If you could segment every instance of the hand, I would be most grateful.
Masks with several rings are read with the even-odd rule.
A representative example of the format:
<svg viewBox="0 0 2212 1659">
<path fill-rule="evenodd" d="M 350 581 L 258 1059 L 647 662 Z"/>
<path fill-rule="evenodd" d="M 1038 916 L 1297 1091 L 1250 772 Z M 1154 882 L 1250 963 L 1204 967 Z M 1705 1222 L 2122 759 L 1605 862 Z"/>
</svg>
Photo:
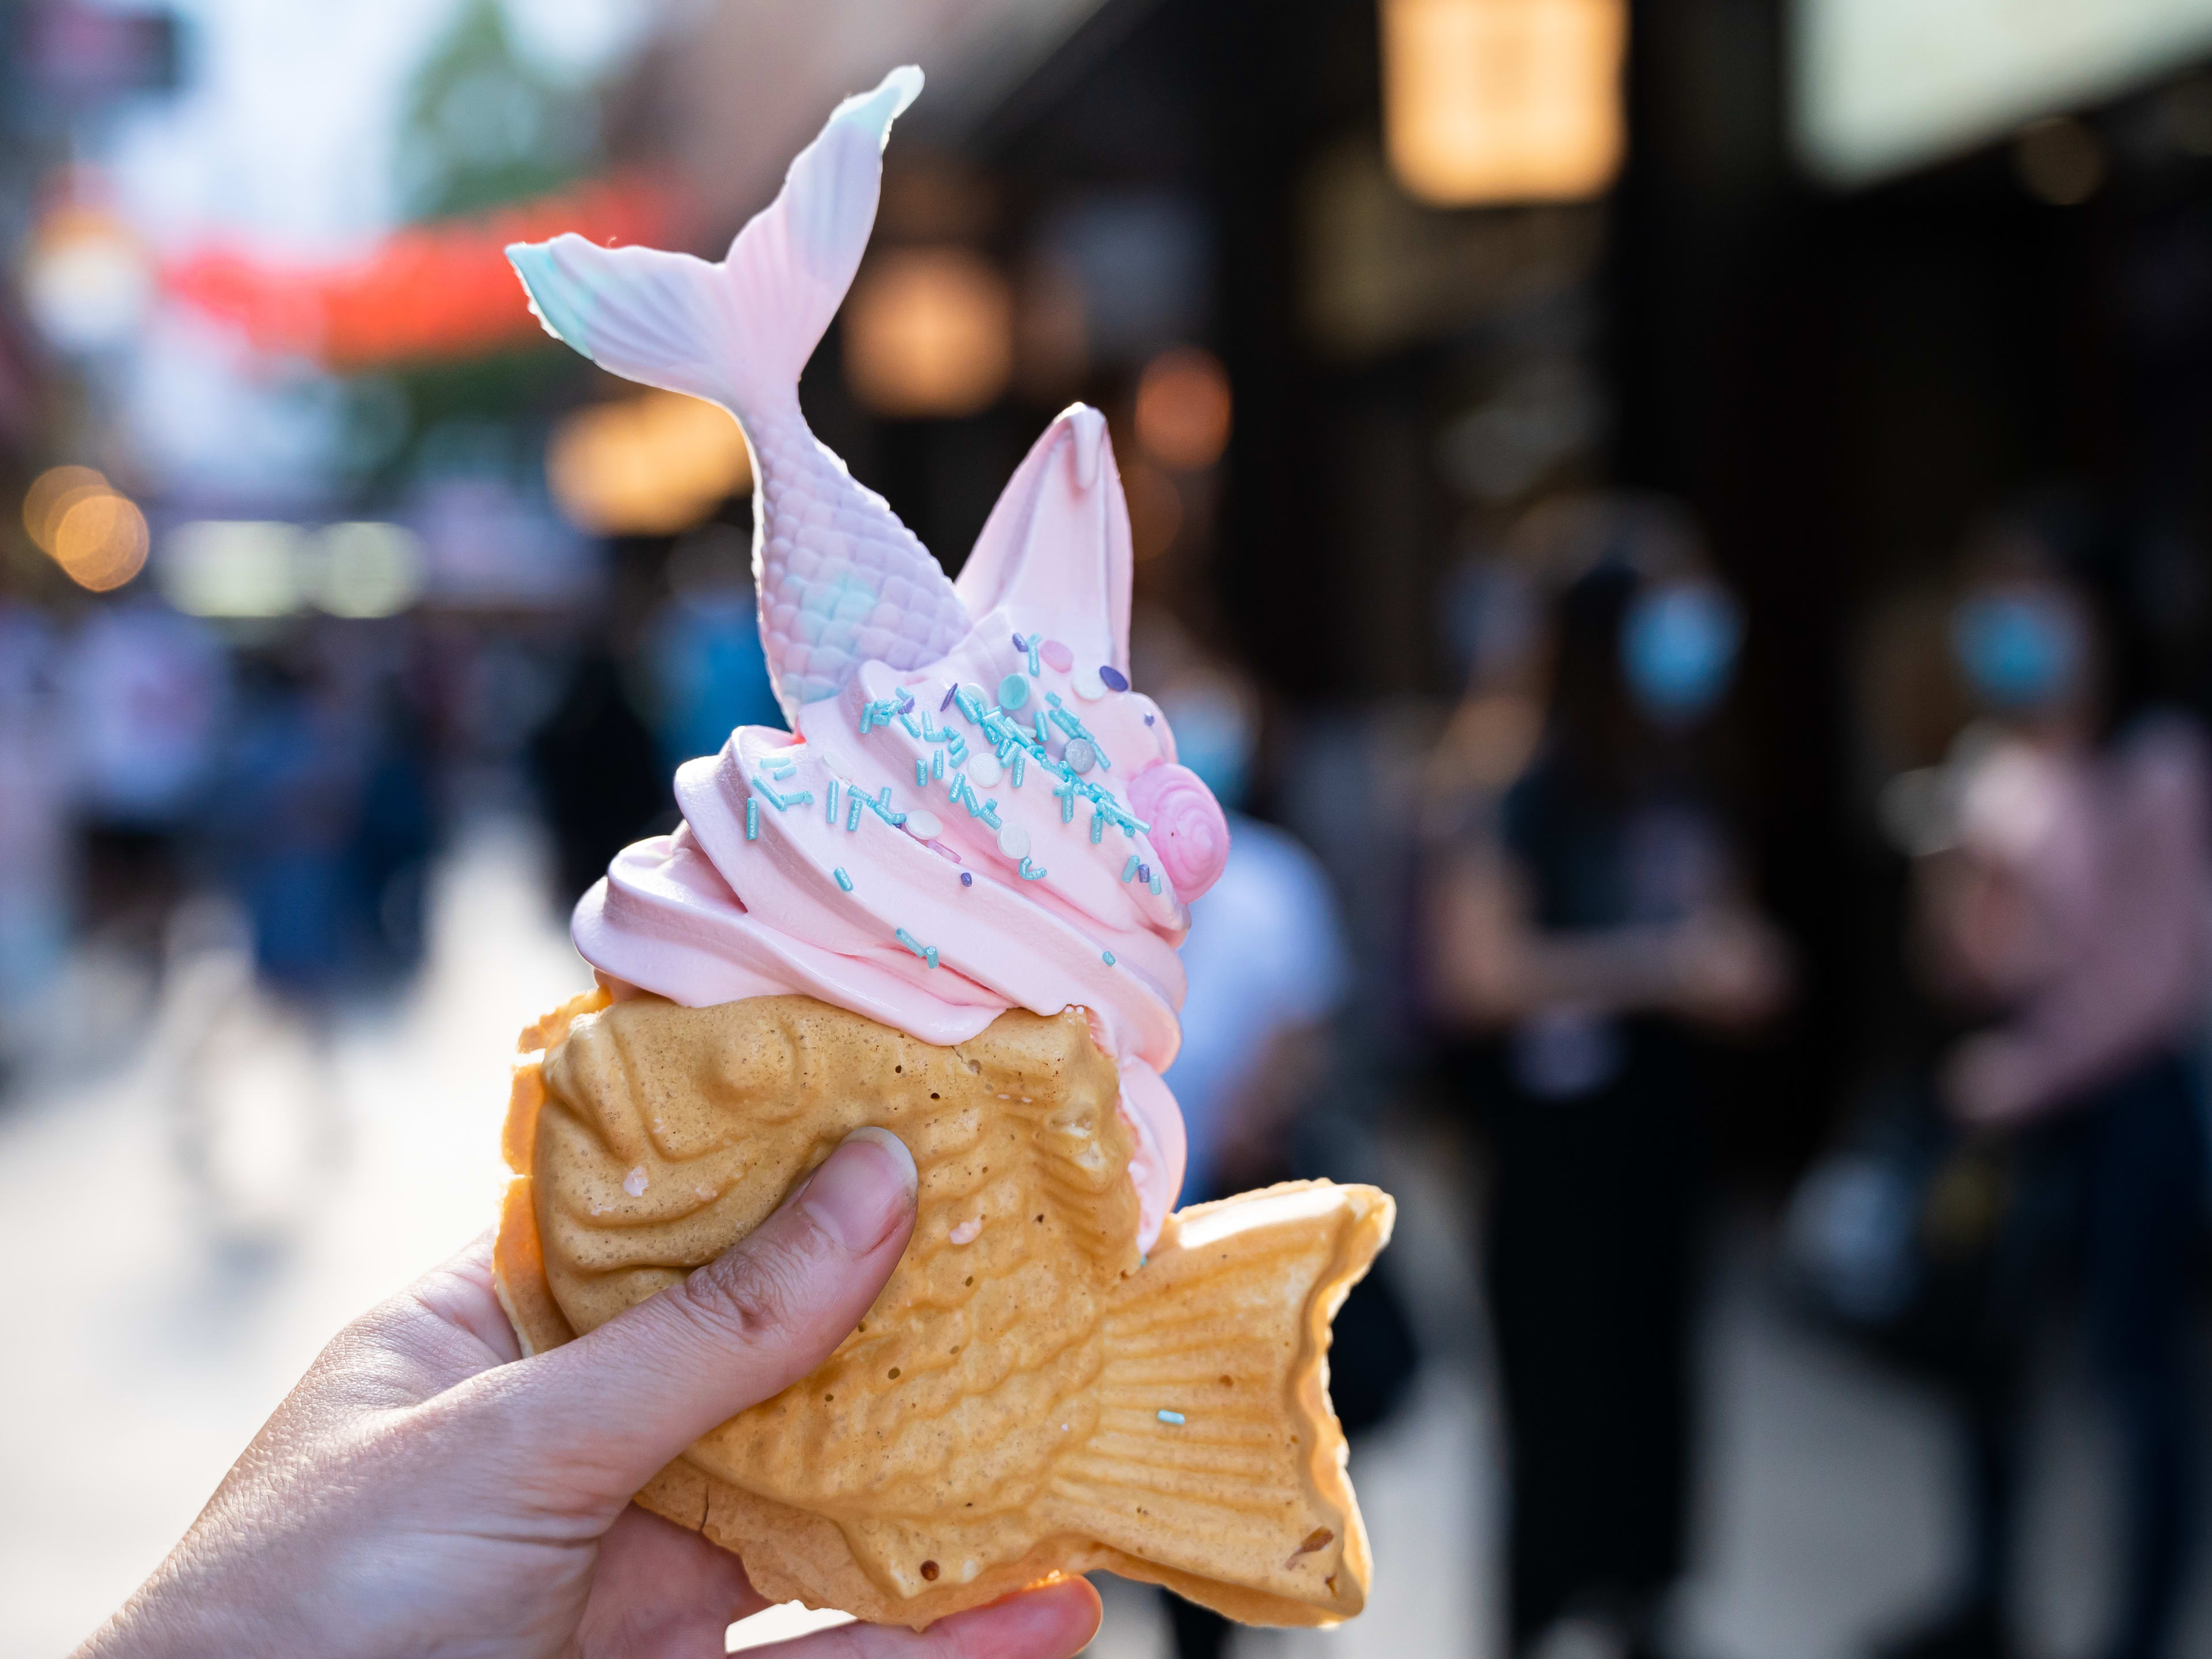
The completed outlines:
<svg viewBox="0 0 2212 1659">
<path fill-rule="evenodd" d="M 1963 1039 L 1946 1058 L 1938 1078 L 1941 1096 L 1954 1117 L 1966 1124 L 1997 1127 L 2030 1117 L 2039 1103 L 2037 1069 L 2031 1057 L 2011 1038 L 1998 1031 Z"/>
<path fill-rule="evenodd" d="M 1725 1028 L 1755 1024 L 1779 1012 L 1790 996 L 1790 970 L 1787 947 L 1774 929 L 1747 910 L 1722 909 L 1696 915 L 1680 926 L 1673 945 L 1675 1004 L 1686 1017 Z"/>
<path fill-rule="evenodd" d="M 726 1624 L 764 1607 L 735 1555 L 630 1504 L 631 1494 L 702 1432 L 811 1372 L 863 1316 L 902 1253 L 915 1218 L 915 1166 L 903 1146 L 884 1131 L 864 1129 L 848 1139 L 757 1231 L 686 1280 L 570 1344 L 526 1359 L 493 1289 L 488 1237 L 340 1333 L 256 1437 L 167 1561 L 83 1649 L 79 1659 L 196 1655 L 721 1656 Z M 925 1632 L 859 1625 L 816 1633 L 773 1650 L 793 1659 L 1066 1659 L 1086 1644 L 1100 1620 L 1096 1592 L 1079 1578 L 941 1620 Z"/>
</svg>

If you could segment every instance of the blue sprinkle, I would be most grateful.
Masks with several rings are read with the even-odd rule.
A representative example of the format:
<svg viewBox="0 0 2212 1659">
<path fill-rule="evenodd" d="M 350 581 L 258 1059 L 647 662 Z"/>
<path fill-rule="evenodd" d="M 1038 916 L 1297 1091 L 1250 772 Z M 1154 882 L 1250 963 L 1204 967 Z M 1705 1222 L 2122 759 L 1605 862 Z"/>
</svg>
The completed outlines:
<svg viewBox="0 0 2212 1659">
<path fill-rule="evenodd" d="M 1164 890 L 1162 878 L 1158 872 L 1155 872 L 1149 876 L 1148 884 L 1151 891 L 1156 895 L 1161 895 Z"/>
<path fill-rule="evenodd" d="M 1010 778 L 1012 787 L 1019 788 L 1023 785 L 1025 770 L 1025 760 L 1023 754 L 1018 752 L 1012 757 L 1011 763 Z"/>
<path fill-rule="evenodd" d="M 745 822 L 745 838 L 749 841 L 757 840 L 759 834 L 759 816 L 757 801 L 749 797 L 746 802 Z"/>
<path fill-rule="evenodd" d="M 845 827 L 848 834 L 856 832 L 863 808 L 865 798 L 856 787 L 852 792 L 849 798 Z"/>
<path fill-rule="evenodd" d="M 940 749 L 933 751 L 930 763 L 930 775 L 932 781 L 941 781 L 945 775 L 945 751 Z"/>
<path fill-rule="evenodd" d="M 1039 710 L 1035 714 L 1034 720 L 1036 745 L 1041 748 L 1045 745 L 1048 739 L 1048 732 L 1044 711 Z"/>
<path fill-rule="evenodd" d="M 1136 854 L 1131 854 L 1121 874 L 1121 880 L 1125 883 L 1141 875 L 1143 868 Z"/>
<path fill-rule="evenodd" d="M 907 710 L 900 710 L 896 717 L 910 735 L 918 739 L 921 738 L 921 729 Z"/>
<path fill-rule="evenodd" d="M 1106 818 L 1103 812 L 1094 811 L 1090 828 L 1090 841 L 1095 846 L 1102 842 Z"/>
<path fill-rule="evenodd" d="M 1061 820 L 1064 823 L 1072 822 L 1074 815 L 1074 793 L 1070 790 L 1062 795 L 1061 806 Z"/>
<path fill-rule="evenodd" d="M 1129 688 L 1129 682 L 1121 671 L 1109 665 L 1100 666 L 1097 672 L 1100 680 L 1109 689 L 1117 692 L 1126 692 Z"/>
<path fill-rule="evenodd" d="M 768 758 L 763 763 L 769 775 L 780 781 L 789 777 L 796 769 L 796 763 L 788 757 L 778 756 Z"/>
<path fill-rule="evenodd" d="M 1109 967 L 1115 965 L 1115 960 L 1113 953 L 1109 951 L 1102 951 L 1102 960 L 1104 964 Z"/>
<path fill-rule="evenodd" d="M 1043 867 L 1034 866 L 1032 860 L 1024 856 L 1018 867 L 1018 872 L 1023 879 L 1034 881 L 1044 878 L 1048 872 Z"/>
<path fill-rule="evenodd" d="M 1158 1419 L 1164 1424 L 1178 1426 L 1183 1425 L 1186 1422 L 1185 1414 L 1162 1407 L 1157 1413 Z"/>
<path fill-rule="evenodd" d="M 1033 636 L 1027 645 L 1027 653 L 1029 672 L 1033 677 L 1040 676 L 1042 670 L 1038 642 Z"/>
<path fill-rule="evenodd" d="M 828 783 L 826 793 L 826 805 L 825 820 L 834 826 L 838 815 L 839 799 L 839 783 L 833 777 Z"/>
<path fill-rule="evenodd" d="M 1003 678 L 998 690 L 998 698 L 1000 707 L 1008 710 L 1017 710 L 1026 705 L 1030 697 L 1030 684 L 1020 673 L 1010 673 Z"/>
<path fill-rule="evenodd" d="M 960 878 L 961 884 L 964 887 L 969 887 L 973 885 L 973 874 L 964 871 L 961 872 Z"/>
<path fill-rule="evenodd" d="M 896 940 L 925 962 L 927 968 L 933 969 L 938 965 L 938 951 L 936 947 L 921 945 L 908 931 L 902 927 L 894 930 Z"/>
<path fill-rule="evenodd" d="M 835 878 L 842 890 L 848 893 L 854 891 L 854 883 L 846 871 L 842 867 L 837 867 L 833 872 Z"/>
<path fill-rule="evenodd" d="M 931 780 L 928 763 L 918 757 L 915 762 L 915 775 L 917 787 L 926 787 Z"/>
</svg>

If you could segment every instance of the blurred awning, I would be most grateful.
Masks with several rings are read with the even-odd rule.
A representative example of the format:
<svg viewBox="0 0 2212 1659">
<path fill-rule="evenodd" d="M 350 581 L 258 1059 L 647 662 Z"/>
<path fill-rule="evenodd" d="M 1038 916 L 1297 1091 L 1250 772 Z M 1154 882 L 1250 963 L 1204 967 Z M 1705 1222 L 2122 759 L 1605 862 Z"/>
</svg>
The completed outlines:
<svg viewBox="0 0 2212 1659">
<path fill-rule="evenodd" d="M 1151 0 L 726 0 L 690 11 L 648 51 L 614 98 L 618 150 L 634 159 L 630 169 L 477 217 L 410 225 L 353 260 L 326 265 L 289 264 L 234 247 L 203 247 L 164 265 L 162 291 L 240 327 L 258 349 L 308 357 L 337 371 L 471 357 L 528 343 L 539 334 L 501 252 L 506 244 L 573 231 L 594 240 L 717 251 L 748 216 L 770 199 L 789 161 L 840 98 L 874 84 L 890 67 L 916 61 L 930 76 L 929 90 L 902 129 L 923 143 L 948 138 L 982 118 L 1097 13 L 1142 9 Z"/>
<path fill-rule="evenodd" d="M 338 371 L 352 371 L 414 362 L 469 358 L 530 342 L 541 333 L 502 252 L 507 244 L 574 232 L 603 242 L 666 243 L 678 218 L 679 189 L 641 174 L 595 179 L 555 194 L 481 216 L 408 226 L 356 258 L 328 265 L 284 264 L 237 249 L 203 248 L 170 262 L 160 272 L 163 291 L 237 326 L 262 350 L 309 357 Z"/>
</svg>

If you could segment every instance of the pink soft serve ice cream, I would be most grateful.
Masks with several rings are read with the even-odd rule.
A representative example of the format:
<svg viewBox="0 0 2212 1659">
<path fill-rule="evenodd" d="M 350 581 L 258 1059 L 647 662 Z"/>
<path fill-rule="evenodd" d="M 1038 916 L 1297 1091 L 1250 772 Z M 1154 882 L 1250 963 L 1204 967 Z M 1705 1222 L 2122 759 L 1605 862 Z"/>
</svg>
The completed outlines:
<svg viewBox="0 0 2212 1659">
<path fill-rule="evenodd" d="M 1132 556 L 1127 507 L 1102 416 L 1079 404 L 1055 419 L 1011 480 L 955 584 L 890 510 L 811 435 L 798 407 L 797 379 L 849 286 L 874 218 L 884 139 L 921 82 L 910 68 L 841 106 L 720 264 L 653 250 L 601 248 L 574 235 L 508 251 L 547 329 L 613 373 L 719 403 L 744 426 L 757 479 L 755 572 L 768 664 L 792 732 L 740 727 L 719 754 L 680 767 L 674 787 L 685 823 L 625 850 L 576 908 L 574 942 L 620 994 L 635 987 L 692 1007 L 787 992 L 817 997 L 937 1045 L 968 1041 L 1007 1009 L 1085 1009 L 1097 1041 L 1116 1060 L 1147 1249 L 1175 1201 L 1185 1155 L 1181 1114 L 1161 1078 L 1178 1049 L 1188 907 L 1218 875 L 1229 848 L 1221 808 L 1176 755 L 1165 719 L 1127 678 Z"/>
</svg>

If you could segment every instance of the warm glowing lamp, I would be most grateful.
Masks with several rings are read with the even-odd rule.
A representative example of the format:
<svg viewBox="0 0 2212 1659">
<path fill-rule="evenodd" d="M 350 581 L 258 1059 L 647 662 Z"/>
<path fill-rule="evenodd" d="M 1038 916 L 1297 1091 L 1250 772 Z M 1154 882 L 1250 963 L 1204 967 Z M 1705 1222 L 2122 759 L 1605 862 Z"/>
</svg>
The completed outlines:
<svg viewBox="0 0 2212 1659">
<path fill-rule="evenodd" d="M 1134 404 L 1135 433 L 1146 453 L 1173 471 L 1199 471 L 1215 464 L 1225 448 L 1231 431 L 1233 400 L 1226 372 L 1218 359 L 1200 348 L 1180 347 L 1161 353 L 1147 364 L 1140 376 Z"/>
<path fill-rule="evenodd" d="M 1621 77 L 1627 30 L 1626 0 L 1384 0 L 1381 8 L 1386 145 L 1393 173 L 1409 194 L 1436 206 L 1460 206 L 1588 198 L 1605 191 L 1620 168 L 1625 145 Z"/>
<path fill-rule="evenodd" d="M 974 252 L 957 248 L 904 248 L 884 253 L 861 273 L 842 312 L 844 362 L 848 384 L 860 401 L 876 414 L 895 417 L 949 417 L 976 413 L 997 400 L 1011 380 L 1013 358 L 1013 305 L 1009 284 L 995 268 Z"/>
<path fill-rule="evenodd" d="M 741 430 L 725 410 L 695 398 L 658 391 L 586 407 L 568 417 L 553 433 L 547 452 L 547 477 L 556 502 L 578 527 L 599 534 L 672 534 L 693 527 L 726 498 L 745 493 L 752 486 L 750 458 Z"/>
</svg>

